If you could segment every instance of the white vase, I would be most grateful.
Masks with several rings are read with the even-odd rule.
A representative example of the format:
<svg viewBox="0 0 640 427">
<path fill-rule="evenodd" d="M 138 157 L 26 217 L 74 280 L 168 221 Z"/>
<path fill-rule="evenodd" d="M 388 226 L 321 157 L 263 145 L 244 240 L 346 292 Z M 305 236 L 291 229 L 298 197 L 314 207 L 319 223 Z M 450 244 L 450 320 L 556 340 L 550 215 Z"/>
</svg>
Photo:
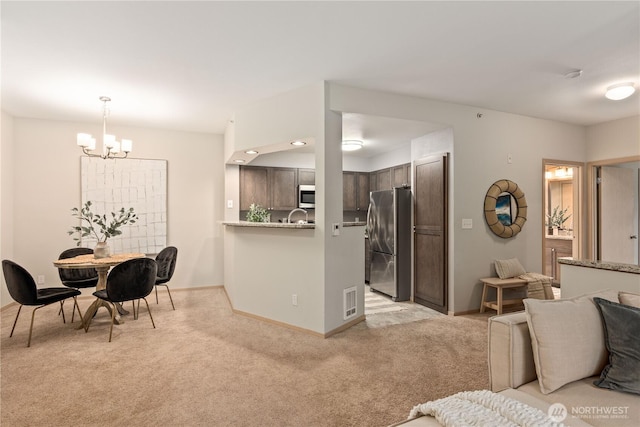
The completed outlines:
<svg viewBox="0 0 640 427">
<path fill-rule="evenodd" d="M 98 242 L 94 250 L 94 257 L 99 259 L 100 258 L 106 258 L 110 256 L 110 249 L 106 242 L 107 241 L 103 242 Z"/>
</svg>

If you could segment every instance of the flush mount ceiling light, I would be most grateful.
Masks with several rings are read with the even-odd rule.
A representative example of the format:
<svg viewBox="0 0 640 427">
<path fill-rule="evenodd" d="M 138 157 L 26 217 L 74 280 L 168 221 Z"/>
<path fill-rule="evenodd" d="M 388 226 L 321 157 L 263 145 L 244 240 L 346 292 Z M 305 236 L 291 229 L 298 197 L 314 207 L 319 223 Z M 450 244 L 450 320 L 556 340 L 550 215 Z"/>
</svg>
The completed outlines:
<svg viewBox="0 0 640 427">
<path fill-rule="evenodd" d="M 302 146 L 306 145 L 306 142 L 298 140 L 292 142 L 289 144 L 296 146 Z"/>
<path fill-rule="evenodd" d="M 359 140 L 343 140 L 342 143 L 342 151 L 353 151 L 361 149 L 363 146 L 363 141 Z"/>
<path fill-rule="evenodd" d="M 245 153 L 248 154 L 252 155 L 254 154 L 258 154 L 258 151 L 254 150 L 246 150 Z"/>
<path fill-rule="evenodd" d="M 132 141 L 127 139 L 122 139 L 122 142 L 116 141 L 116 136 L 107 134 L 106 126 L 107 118 L 110 112 L 107 103 L 112 100 L 106 96 L 102 96 L 98 99 L 103 102 L 103 132 L 102 139 L 103 145 L 102 150 L 102 154 L 95 154 L 90 152 L 96 149 L 96 139 L 89 134 L 85 133 L 77 133 L 77 145 L 81 147 L 85 155 L 91 157 L 100 157 L 104 159 L 115 158 L 126 158 L 128 153 L 132 151 Z M 117 155 L 122 151 L 125 155 Z"/>
<path fill-rule="evenodd" d="M 634 83 L 629 82 L 625 83 L 622 83 L 614 85 L 608 87 L 605 95 L 607 99 L 614 100 L 621 100 L 627 98 L 632 95 L 635 91 Z"/>
</svg>

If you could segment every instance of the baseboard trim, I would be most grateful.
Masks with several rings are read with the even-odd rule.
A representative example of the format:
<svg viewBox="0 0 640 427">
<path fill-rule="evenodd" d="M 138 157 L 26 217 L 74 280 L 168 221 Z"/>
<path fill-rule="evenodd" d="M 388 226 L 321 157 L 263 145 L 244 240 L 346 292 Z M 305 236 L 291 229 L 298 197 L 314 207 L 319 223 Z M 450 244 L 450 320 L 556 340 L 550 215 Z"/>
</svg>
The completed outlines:
<svg viewBox="0 0 640 427">
<path fill-rule="evenodd" d="M 476 309 L 472 310 L 460 311 L 456 312 L 452 311 L 448 311 L 447 315 L 456 316 L 465 315 L 479 313 L 479 309 Z"/>
<path fill-rule="evenodd" d="M 239 310 L 232 307 L 232 312 L 235 314 L 250 318 L 278 326 L 315 336 L 322 338 L 325 338 L 325 334 L 320 333 L 312 330 L 300 327 L 283 322 L 271 319 L 261 316 Z"/>
</svg>

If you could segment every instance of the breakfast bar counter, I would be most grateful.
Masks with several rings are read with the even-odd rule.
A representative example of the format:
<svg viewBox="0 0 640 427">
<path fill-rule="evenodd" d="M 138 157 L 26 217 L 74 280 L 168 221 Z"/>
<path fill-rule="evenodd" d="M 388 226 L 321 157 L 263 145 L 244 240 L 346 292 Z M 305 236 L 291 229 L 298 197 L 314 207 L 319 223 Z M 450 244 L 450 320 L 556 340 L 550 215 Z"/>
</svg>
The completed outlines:
<svg viewBox="0 0 640 427">
<path fill-rule="evenodd" d="M 561 285 L 562 298 L 577 296 L 605 289 L 610 289 L 635 293 L 640 293 L 640 266 L 632 264 L 614 262 L 586 260 L 570 258 L 559 258 L 558 261 L 560 263 L 562 280 Z"/>
</svg>

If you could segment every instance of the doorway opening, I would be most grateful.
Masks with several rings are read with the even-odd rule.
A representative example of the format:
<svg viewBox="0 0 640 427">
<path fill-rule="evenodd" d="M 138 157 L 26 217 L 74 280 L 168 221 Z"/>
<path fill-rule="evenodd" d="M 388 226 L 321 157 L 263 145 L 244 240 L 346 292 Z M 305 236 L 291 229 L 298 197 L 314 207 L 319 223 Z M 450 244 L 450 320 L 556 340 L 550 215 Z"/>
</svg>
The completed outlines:
<svg viewBox="0 0 640 427">
<path fill-rule="evenodd" d="M 587 171 L 588 193 L 588 259 L 639 265 L 640 242 L 638 238 L 640 224 L 638 202 L 640 198 L 640 155 L 626 158 L 605 160 L 589 163 Z"/>
<path fill-rule="evenodd" d="M 561 287 L 560 267 L 558 259 L 562 257 L 569 257 L 580 258 L 582 254 L 581 238 L 582 220 L 581 205 L 583 164 L 576 162 L 543 159 L 543 225 L 542 241 L 543 255 L 543 274 L 553 278 L 552 285 L 557 288 Z"/>
</svg>

